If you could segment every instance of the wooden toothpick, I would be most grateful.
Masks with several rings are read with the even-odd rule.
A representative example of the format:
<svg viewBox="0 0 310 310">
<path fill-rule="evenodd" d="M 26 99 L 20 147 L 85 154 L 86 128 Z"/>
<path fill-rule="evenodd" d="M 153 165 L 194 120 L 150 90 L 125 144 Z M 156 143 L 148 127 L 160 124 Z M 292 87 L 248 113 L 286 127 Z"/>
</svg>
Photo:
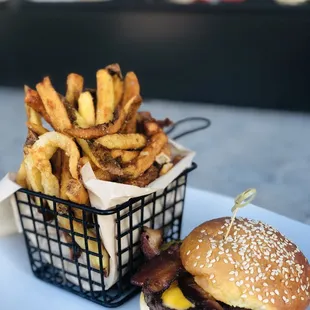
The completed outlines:
<svg viewBox="0 0 310 310">
<path fill-rule="evenodd" d="M 231 219 L 230 224 L 228 228 L 225 236 L 224 239 L 226 239 L 229 234 L 239 208 L 243 208 L 244 207 L 252 202 L 256 195 L 256 189 L 252 188 L 250 188 L 237 196 L 235 199 L 235 204 L 232 209 L 231 211 L 233 212 Z"/>
</svg>

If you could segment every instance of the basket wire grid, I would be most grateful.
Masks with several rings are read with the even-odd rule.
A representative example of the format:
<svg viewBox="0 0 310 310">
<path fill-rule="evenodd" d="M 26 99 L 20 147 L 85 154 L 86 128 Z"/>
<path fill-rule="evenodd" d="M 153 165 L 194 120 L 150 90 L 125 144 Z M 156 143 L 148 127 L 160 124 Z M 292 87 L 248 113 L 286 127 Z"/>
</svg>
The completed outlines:
<svg viewBox="0 0 310 310">
<path fill-rule="evenodd" d="M 137 293 L 138 289 L 130 284 L 131 277 L 143 260 L 142 254 L 139 249 L 140 238 L 135 242 L 134 234 L 140 234 L 144 225 L 153 228 L 164 228 L 164 242 L 180 239 L 183 210 L 188 173 L 198 167 L 194 164 L 185 171 L 170 184 L 164 191 L 132 199 L 109 210 L 100 210 L 68 201 L 24 189 L 20 189 L 15 195 L 16 202 L 24 235 L 31 266 L 34 275 L 40 279 L 106 307 L 118 307 Z M 98 216 L 114 216 L 116 228 L 116 250 L 118 262 L 118 281 L 113 287 L 107 290 L 105 289 L 102 256 L 103 258 L 101 243 Z M 59 204 L 66 206 L 71 212 L 73 208 L 81 210 L 82 218 L 75 217 L 74 213 L 64 214 L 60 212 L 58 208 Z M 70 229 L 63 228 L 59 223 L 62 218 L 70 222 Z M 91 259 L 99 259 L 100 268 L 94 268 L 91 263 Z M 74 230 L 76 222 L 83 226 L 82 234 Z M 83 241 L 85 246 L 82 251 L 75 240 Z M 146 215 L 145 206 L 151 206 L 151 212 Z M 122 240 L 127 239 L 128 246 L 122 247 Z M 126 221 L 128 228 L 122 230 L 122 224 Z M 85 258 L 82 263 L 79 258 L 83 252 Z M 96 245 L 94 250 L 89 248 L 91 242 Z M 137 223 L 132 219 L 136 215 L 140 219 Z M 158 210 L 157 201 L 161 201 L 162 207 Z M 70 256 L 63 254 L 68 251 L 70 252 Z M 51 235 L 51 229 L 57 233 Z M 70 281 L 73 277 L 77 281 Z M 29 222 L 33 228 L 29 228 Z M 35 216 L 40 213 L 41 217 Z M 62 236 L 66 236 L 65 241 Z M 85 289 L 86 284 L 89 289 Z M 93 233 L 89 234 L 90 229 Z"/>
</svg>

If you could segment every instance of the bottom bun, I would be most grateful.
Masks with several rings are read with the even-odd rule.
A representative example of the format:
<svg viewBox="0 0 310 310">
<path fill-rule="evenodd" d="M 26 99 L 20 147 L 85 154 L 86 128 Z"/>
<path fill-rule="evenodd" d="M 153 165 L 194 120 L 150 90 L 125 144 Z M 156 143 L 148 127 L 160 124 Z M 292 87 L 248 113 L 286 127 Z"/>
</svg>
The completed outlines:
<svg viewBox="0 0 310 310">
<path fill-rule="evenodd" d="M 149 310 L 149 308 L 145 301 L 143 292 L 141 292 L 140 297 L 140 310 Z"/>
</svg>

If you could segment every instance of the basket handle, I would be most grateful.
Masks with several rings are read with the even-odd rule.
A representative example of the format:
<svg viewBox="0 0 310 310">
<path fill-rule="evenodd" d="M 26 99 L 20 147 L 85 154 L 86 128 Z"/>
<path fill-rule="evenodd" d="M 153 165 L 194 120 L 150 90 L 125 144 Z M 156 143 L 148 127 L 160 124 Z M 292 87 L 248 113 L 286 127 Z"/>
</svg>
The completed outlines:
<svg viewBox="0 0 310 310">
<path fill-rule="evenodd" d="M 201 125 L 191 129 L 185 131 L 171 138 L 174 140 L 176 140 L 186 135 L 196 132 L 206 129 L 211 126 L 211 122 L 209 119 L 202 117 L 187 117 L 185 118 L 180 120 L 172 124 L 169 129 L 165 131 L 167 135 L 172 133 L 178 126 L 187 122 L 202 122 L 202 124 Z"/>
</svg>

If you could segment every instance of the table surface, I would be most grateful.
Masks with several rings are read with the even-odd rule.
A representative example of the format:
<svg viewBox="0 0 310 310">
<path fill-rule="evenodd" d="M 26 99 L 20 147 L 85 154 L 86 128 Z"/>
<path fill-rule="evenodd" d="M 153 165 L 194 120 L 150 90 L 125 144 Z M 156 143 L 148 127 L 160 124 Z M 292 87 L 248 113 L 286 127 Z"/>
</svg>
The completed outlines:
<svg viewBox="0 0 310 310">
<path fill-rule="evenodd" d="M 62 309 L 87 310 L 104 309 L 102 307 L 41 281 L 34 277 L 31 271 L 22 235 L 14 235 L 12 236 L 0 238 L 0 291 L 1 293 L 0 308 L 4 310 L 13 310 L 26 309 L 37 310 Z M 187 195 L 183 223 L 182 236 L 188 234 L 192 229 L 203 221 L 213 218 L 230 215 L 230 211 L 233 204 L 233 199 L 212 193 L 191 188 L 187 190 Z M 269 224 L 280 230 L 287 237 L 297 244 L 306 256 L 310 259 L 310 244 L 305 236 L 310 236 L 310 226 L 295 221 L 255 206 L 250 205 L 239 211 L 238 216 L 246 217 L 260 220 Z M 132 310 L 139 308 L 139 304 L 138 295 L 124 305 L 117 309 Z"/>
</svg>

